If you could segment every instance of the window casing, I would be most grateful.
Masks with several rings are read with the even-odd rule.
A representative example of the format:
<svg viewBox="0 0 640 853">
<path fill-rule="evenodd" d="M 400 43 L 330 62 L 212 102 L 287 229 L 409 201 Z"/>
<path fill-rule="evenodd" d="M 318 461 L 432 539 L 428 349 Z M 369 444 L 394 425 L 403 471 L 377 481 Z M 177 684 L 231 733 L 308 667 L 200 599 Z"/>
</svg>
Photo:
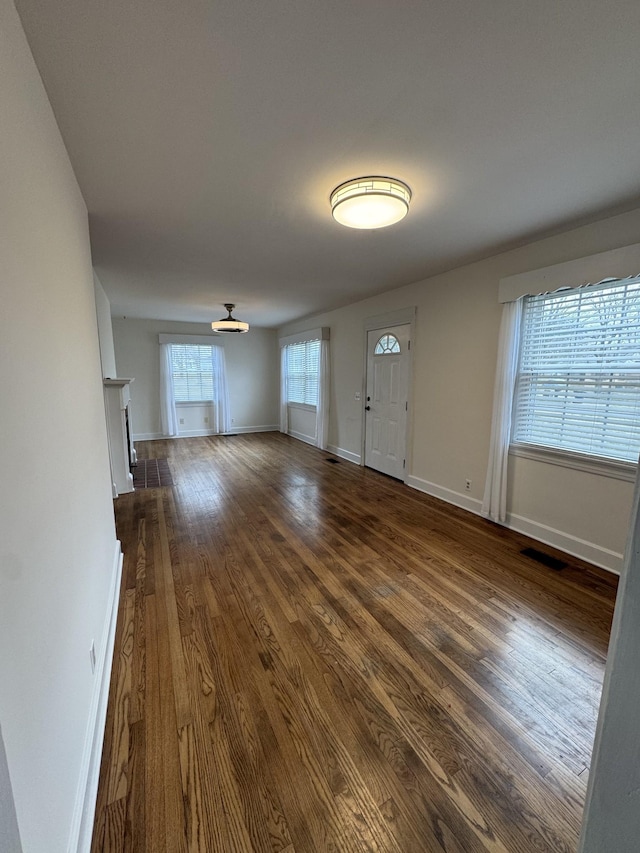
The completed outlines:
<svg viewBox="0 0 640 853">
<path fill-rule="evenodd" d="M 513 448 L 537 448 L 609 461 L 636 463 L 640 449 L 640 277 L 619 282 L 613 282 L 525 298 L 522 323 L 518 372 L 515 391 L 512 442 Z"/>
<path fill-rule="evenodd" d="M 211 346 L 195 344 L 171 344 L 171 358 L 174 392 L 176 403 L 194 402 L 208 402 L 214 400 L 214 368 Z"/>
<path fill-rule="evenodd" d="M 287 381 L 287 404 L 307 406 L 315 408 L 318 403 L 318 396 L 320 365 L 320 340 L 312 340 L 286 345 Z"/>
</svg>

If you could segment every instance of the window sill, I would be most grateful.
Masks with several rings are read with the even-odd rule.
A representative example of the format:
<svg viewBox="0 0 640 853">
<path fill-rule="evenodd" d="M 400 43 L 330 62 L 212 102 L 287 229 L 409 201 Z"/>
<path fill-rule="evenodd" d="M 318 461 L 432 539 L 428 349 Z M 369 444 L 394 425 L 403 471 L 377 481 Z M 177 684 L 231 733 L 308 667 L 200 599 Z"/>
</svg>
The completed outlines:
<svg viewBox="0 0 640 853">
<path fill-rule="evenodd" d="M 288 402 L 287 405 L 290 408 L 299 409 L 305 411 L 316 413 L 317 407 L 312 405 L 293 402 Z"/>
<path fill-rule="evenodd" d="M 637 466 L 635 463 L 609 459 L 585 454 L 533 445 L 517 444 L 512 444 L 508 450 L 511 455 L 599 475 L 630 482 L 635 482 Z"/>
<path fill-rule="evenodd" d="M 209 400 L 197 401 L 199 400 L 194 400 L 190 401 L 175 401 L 176 407 L 182 407 L 205 406 L 213 406 L 213 401 Z"/>
</svg>

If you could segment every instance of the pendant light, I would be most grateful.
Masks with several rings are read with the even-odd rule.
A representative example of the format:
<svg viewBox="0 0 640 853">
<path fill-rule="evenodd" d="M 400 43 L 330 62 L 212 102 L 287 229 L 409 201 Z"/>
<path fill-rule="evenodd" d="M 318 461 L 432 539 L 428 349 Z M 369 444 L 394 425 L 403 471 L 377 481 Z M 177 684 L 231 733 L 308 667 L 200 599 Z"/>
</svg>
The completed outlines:
<svg viewBox="0 0 640 853">
<path fill-rule="evenodd" d="M 249 325 L 247 322 L 239 321 L 232 317 L 231 311 L 235 308 L 235 304 L 226 303 L 224 306 L 228 313 L 228 316 L 218 321 L 211 322 L 211 327 L 213 331 L 223 333 L 245 333 L 249 331 Z"/>
</svg>

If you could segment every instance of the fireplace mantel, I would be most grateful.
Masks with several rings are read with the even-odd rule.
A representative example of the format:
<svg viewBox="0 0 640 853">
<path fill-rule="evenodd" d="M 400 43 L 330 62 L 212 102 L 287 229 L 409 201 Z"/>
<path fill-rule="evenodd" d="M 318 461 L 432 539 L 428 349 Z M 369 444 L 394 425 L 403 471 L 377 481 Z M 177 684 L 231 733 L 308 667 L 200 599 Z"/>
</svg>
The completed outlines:
<svg viewBox="0 0 640 853">
<path fill-rule="evenodd" d="M 116 498 L 120 494 L 134 491 L 133 478 L 130 470 L 131 466 L 136 464 L 136 452 L 133 446 L 131 423 L 130 388 L 133 378 L 107 378 L 103 380 L 106 417 L 111 467 L 113 497 Z"/>
</svg>

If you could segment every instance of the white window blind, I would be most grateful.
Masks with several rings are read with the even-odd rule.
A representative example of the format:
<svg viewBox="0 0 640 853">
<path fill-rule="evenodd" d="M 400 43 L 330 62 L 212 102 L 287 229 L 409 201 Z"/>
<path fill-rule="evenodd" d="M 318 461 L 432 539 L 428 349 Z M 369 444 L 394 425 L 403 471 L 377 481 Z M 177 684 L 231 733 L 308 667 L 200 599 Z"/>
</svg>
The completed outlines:
<svg viewBox="0 0 640 853">
<path fill-rule="evenodd" d="M 211 346 L 188 344 L 171 344 L 171 357 L 175 402 L 210 401 L 214 399 L 214 371 Z"/>
<path fill-rule="evenodd" d="M 318 400 L 319 373 L 320 365 L 320 340 L 313 340 L 287 345 L 287 392 L 288 402 L 317 406 Z"/>
<path fill-rule="evenodd" d="M 624 281 L 597 285 L 526 298 L 524 308 L 518 374 L 516 384 L 512 442 L 570 451 L 604 458 L 637 462 L 640 449 L 640 277 Z"/>
</svg>

